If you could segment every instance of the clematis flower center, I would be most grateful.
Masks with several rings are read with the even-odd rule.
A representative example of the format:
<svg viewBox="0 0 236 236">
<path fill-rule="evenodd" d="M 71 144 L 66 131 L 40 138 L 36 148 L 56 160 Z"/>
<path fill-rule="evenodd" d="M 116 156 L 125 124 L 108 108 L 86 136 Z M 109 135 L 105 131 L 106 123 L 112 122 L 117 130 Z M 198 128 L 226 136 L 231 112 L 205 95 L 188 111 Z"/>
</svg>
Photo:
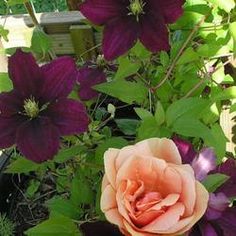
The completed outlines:
<svg viewBox="0 0 236 236">
<path fill-rule="evenodd" d="M 24 107 L 23 105 L 25 113 L 28 117 L 33 118 L 37 117 L 40 111 L 38 102 L 36 102 L 34 97 L 29 98 L 31 99 L 26 99 L 24 102 Z"/>
<path fill-rule="evenodd" d="M 130 0 L 130 4 L 128 8 L 130 11 L 131 12 L 127 15 L 132 15 L 136 16 L 136 20 L 139 21 L 139 16 L 142 14 L 144 14 L 144 7 L 146 3 L 141 0 Z"/>
</svg>

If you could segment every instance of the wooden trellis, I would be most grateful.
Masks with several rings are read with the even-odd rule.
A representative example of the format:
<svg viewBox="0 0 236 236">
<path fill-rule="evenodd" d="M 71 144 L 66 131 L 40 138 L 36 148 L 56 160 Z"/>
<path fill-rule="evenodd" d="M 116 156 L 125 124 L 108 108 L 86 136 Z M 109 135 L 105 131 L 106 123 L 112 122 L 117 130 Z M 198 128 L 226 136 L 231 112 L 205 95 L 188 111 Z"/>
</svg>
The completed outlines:
<svg viewBox="0 0 236 236">
<path fill-rule="evenodd" d="M 75 54 L 78 58 L 82 54 L 84 59 L 88 59 L 96 54 L 96 50 L 91 50 L 96 44 L 96 36 L 90 26 L 83 24 L 84 17 L 77 11 L 71 11 L 69 12 L 64 12 L 44 13 L 36 14 L 37 19 L 39 23 L 43 28 L 46 33 L 52 38 L 53 45 L 53 49 L 57 55 L 71 55 Z M 21 47 L 30 47 L 31 43 L 31 39 L 34 27 L 34 25 L 31 19 L 28 15 L 16 15 L 12 16 L 0 16 L 0 25 L 4 25 L 5 28 L 9 30 L 9 42 L 2 41 L 4 48 Z"/>
</svg>

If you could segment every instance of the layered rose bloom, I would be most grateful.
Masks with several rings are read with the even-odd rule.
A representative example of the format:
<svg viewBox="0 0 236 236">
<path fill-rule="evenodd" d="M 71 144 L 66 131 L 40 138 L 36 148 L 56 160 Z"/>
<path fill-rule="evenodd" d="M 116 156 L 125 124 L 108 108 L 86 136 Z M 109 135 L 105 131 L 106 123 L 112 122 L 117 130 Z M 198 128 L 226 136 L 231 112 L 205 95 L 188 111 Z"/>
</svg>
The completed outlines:
<svg viewBox="0 0 236 236">
<path fill-rule="evenodd" d="M 128 146 L 121 149 L 110 149 L 104 154 L 105 172 L 102 185 L 101 208 L 109 222 L 117 225 L 125 235 L 149 236 L 154 235 L 179 235 L 189 230 L 203 215 L 206 211 L 209 197 L 208 193 L 201 183 L 196 180 L 194 176 L 194 172 L 191 166 L 182 164 L 181 158 L 177 148 L 172 140 L 153 138 L 138 143 L 132 146 Z"/>
<path fill-rule="evenodd" d="M 85 17 L 95 24 L 104 26 L 103 40 L 102 45 L 103 54 L 107 60 L 112 60 L 125 53 L 135 44 L 137 40 L 140 40 L 143 45 L 152 52 L 157 52 L 161 50 L 169 50 L 168 30 L 166 25 L 175 22 L 183 13 L 182 7 L 185 0 L 111 0 L 86 0 L 78 7 Z"/>
</svg>

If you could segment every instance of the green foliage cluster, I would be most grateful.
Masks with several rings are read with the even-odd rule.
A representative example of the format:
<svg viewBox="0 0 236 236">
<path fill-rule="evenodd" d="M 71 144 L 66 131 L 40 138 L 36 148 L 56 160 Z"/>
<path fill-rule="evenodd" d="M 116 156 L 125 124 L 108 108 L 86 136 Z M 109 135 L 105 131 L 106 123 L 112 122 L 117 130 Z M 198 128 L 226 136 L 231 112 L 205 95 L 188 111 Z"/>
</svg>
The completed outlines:
<svg viewBox="0 0 236 236">
<path fill-rule="evenodd" d="M 66 0 L 50 0 L 52 1 L 44 0 L 33 0 L 30 2 L 32 2 L 36 12 L 38 13 L 43 12 L 44 12 L 65 11 L 67 8 L 66 4 Z M 17 0 L 4 0 L 0 1 L 0 15 L 11 14 L 25 14 L 27 13 L 23 5 L 19 4 L 14 4 L 16 3 L 20 3 L 19 1 L 17 2 Z M 7 1 L 11 3 L 9 9 L 7 7 Z"/>
<path fill-rule="evenodd" d="M 15 225 L 9 220 L 5 214 L 0 214 L 0 236 L 12 236 L 14 235 L 14 231 Z"/>
</svg>

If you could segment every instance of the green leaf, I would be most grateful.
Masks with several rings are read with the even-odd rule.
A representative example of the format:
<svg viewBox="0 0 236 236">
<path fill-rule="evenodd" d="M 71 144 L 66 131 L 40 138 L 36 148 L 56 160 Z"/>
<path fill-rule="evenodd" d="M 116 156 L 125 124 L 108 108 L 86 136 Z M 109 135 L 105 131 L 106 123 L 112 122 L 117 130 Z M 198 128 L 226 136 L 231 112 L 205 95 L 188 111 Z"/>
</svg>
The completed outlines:
<svg viewBox="0 0 236 236">
<path fill-rule="evenodd" d="M 157 124 L 160 125 L 164 123 L 165 121 L 165 112 L 162 105 L 160 101 L 158 101 L 157 104 L 156 108 L 155 117 Z"/>
<path fill-rule="evenodd" d="M 36 171 L 44 165 L 45 164 L 37 164 L 33 162 L 22 157 L 16 157 L 18 158 L 9 165 L 8 166 L 5 172 L 6 173 L 18 174 L 19 173 L 28 173 L 32 171 Z"/>
<path fill-rule="evenodd" d="M 169 56 L 167 52 L 163 51 L 161 51 L 160 54 L 160 61 L 162 65 L 164 68 L 168 67 L 170 59 L 169 60 Z"/>
<path fill-rule="evenodd" d="M 135 135 L 136 133 L 137 128 L 139 125 L 140 121 L 135 119 L 116 119 L 115 121 L 120 130 L 126 135 Z"/>
<path fill-rule="evenodd" d="M 183 135 L 189 137 L 194 137 L 201 138 L 204 140 L 208 140 L 206 141 L 213 139 L 213 137 L 211 133 L 211 131 L 208 127 L 198 120 L 196 119 L 183 116 L 175 121 L 173 124 L 173 126 L 172 131 L 177 133 L 178 134 Z"/>
<path fill-rule="evenodd" d="M 184 52 L 179 59 L 177 63 L 179 65 L 189 63 L 195 61 L 197 61 L 199 59 L 199 55 L 191 48 L 187 48 Z"/>
<path fill-rule="evenodd" d="M 134 108 L 134 109 L 136 113 L 139 117 L 139 118 L 143 120 L 149 117 L 149 118 L 154 116 L 152 114 L 152 113 L 145 109 L 141 108 Z"/>
<path fill-rule="evenodd" d="M 78 172 L 75 176 L 72 181 L 71 191 L 71 195 L 70 199 L 74 205 L 79 206 L 79 204 L 92 204 L 94 201 L 94 192 L 93 192 L 89 183 L 85 176 L 81 173 Z"/>
<path fill-rule="evenodd" d="M 63 163 L 78 155 L 82 152 L 86 150 L 86 147 L 82 146 L 73 146 L 68 148 L 62 149 L 61 149 L 57 155 L 55 157 L 53 161 L 57 163 Z"/>
<path fill-rule="evenodd" d="M 45 55 L 52 47 L 52 40 L 41 28 L 37 27 L 35 27 L 31 40 L 31 48 L 33 52 Z"/>
<path fill-rule="evenodd" d="M 139 104 L 143 103 L 147 96 L 148 90 L 142 83 L 138 82 L 132 82 L 124 80 L 116 80 L 114 81 L 105 83 L 94 86 L 94 88 L 98 91 L 109 95 L 117 98 L 126 103 L 131 104 L 134 102 L 136 102 Z"/>
<path fill-rule="evenodd" d="M 230 109 L 230 113 L 235 112 L 236 112 L 236 103 L 232 104 L 234 105 L 231 105 Z"/>
<path fill-rule="evenodd" d="M 216 174 L 212 174 L 207 176 L 207 178 L 203 181 L 203 185 L 205 186 L 209 193 L 210 192 L 214 192 L 229 179 L 229 176 L 222 174 L 218 173 Z"/>
<path fill-rule="evenodd" d="M 215 102 L 218 101 L 224 100 L 235 99 L 236 97 L 236 86 L 232 86 L 223 90 L 219 93 L 215 94 L 217 95 L 212 96 L 211 100 Z"/>
<path fill-rule="evenodd" d="M 138 130 L 138 140 L 142 140 L 154 137 L 159 137 L 160 135 L 160 129 L 156 121 L 155 117 L 149 117 L 145 119 L 144 119 L 141 124 Z"/>
<path fill-rule="evenodd" d="M 8 37 L 9 31 L 10 30 L 5 29 L 1 24 L 0 26 L 0 36 L 3 37 L 4 40 L 8 42 L 9 41 L 7 35 Z"/>
<path fill-rule="evenodd" d="M 200 114 L 203 109 L 210 105 L 210 101 L 208 101 L 208 100 L 195 97 L 194 98 L 190 98 L 182 99 L 176 101 L 169 106 L 166 112 L 167 127 L 168 126 L 169 126 L 176 120 L 183 115 L 191 117 L 195 117 Z"/>
<path fill-rule="evenodd" d="M 233 0 L 206 0 L 209 2 L 215 5 L 229 13 L 235 6 L 235 1 Z"/>
<path fill-rule="evenodd" d="M 114 80 L 122 79 L 126 78 L 134 74 L 139 70 L 140 66 L 138 63 L 134 63 L 130 61 L 127 57 L 121 57 L 119 60 L 119 67 L 117 73 L 116 72 Z"/>
<path fill-rule="evenodd" d="M 19 4 L 23 4 L 29 1 L 30 0 L 7 0 L 7 4 L 10 6 L 16 5 Z"/>
<path fill-rule="evenodd" d="M 119 149 L 123 147 L 128 145 L 128 142 L 124 139 L 120 137 L 113 137 L 111 138 L 106 140 L 96 148 L 95 157 L 97 163 L 103 164 L 103 160 L 104 152 L 108 150 L 110 148 L 117 148 Z"/>
<path fill-rule="evenodd" d="M 47 201 L 47 205 L 50 210 L 61 214 L 62 215 L 66 217 L 68 217 L 75 220 L 79 219 L 80 215 L 81 214 L 80 209 L 77 204 L 75 205 L 70 201 L 57 196 Z"/>
<path fill-rule="evenodd" d="M 77 227 L 73 222 L 72 220 L 64 216 L 60 215 L 55 215 L 57 216 L 52 217 L 45 221 L 26 231 L 25 234 L 28 236 L 54 236 L 58 235 L 69 236 L 79 236 L 80 234 Z"/>
<path fill-rule="evenodd" d="M 229 29 L 234 42 L 234 56 L 236 56 L 236 22 L 234 22 L 230 24 Z"/>
<path fill-rule="evenodd" d="M 151 54 L 151 52 L 146 49 L 140 41 L 139 40 L 131 50 L 131 53 L 135 54 L 138 58 L 143 59 L 149 58 Z"/>
<path fill-rule="evenodd" d="M 29 182 L 29 185 L 26 191 L 26 193 L 27 197 L 31 198 L 35 196 L 34 195 L 38 190 L 41 183 L 40 182 L 40 181 L 33 179 Z"/>
<path fill-rule="evenodd" d="M 223 157 L 225 157 L 226 149 L 226 145 L 227 139 L 223 131 L 221 126 L 217 123 L 213 125 L 210 130 L 213 137 L 213 139 L 208 140 L 207 139 L 205 144 L 208 146 L 209 146 L 213 147 L 216 154 L 218 158 L 217 161 L 219 163 L 221 163 Z"/>
<path fill-rule="evenodd" d="M 0 71 L 0 92 L 7 92 L 11 90 L 12 90 L 13 87 L 12 82 L 9 77 L 8 74 L 9 73 L 1 73 Z"/>
</svg>

